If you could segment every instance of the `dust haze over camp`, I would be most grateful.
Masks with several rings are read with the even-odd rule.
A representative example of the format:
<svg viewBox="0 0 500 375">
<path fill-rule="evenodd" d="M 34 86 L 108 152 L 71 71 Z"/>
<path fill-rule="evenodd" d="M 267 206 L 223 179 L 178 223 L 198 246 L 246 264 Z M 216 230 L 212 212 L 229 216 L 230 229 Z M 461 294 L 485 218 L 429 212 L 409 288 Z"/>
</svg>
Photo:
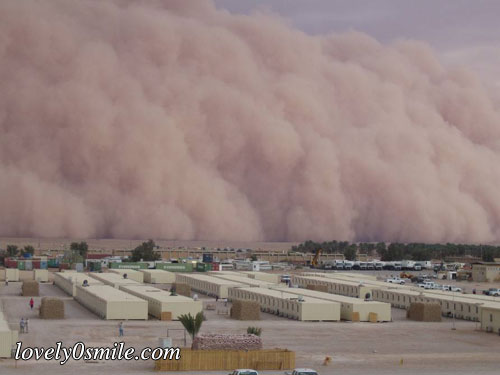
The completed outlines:
<svg viewBox="0 0 500 375">
<path fill-rule="evenodd" d="M 0 9 L 0 236 L 154 238 L 259 241 L 286 240 L 441 241 L 490 242 L 500 239 L 500 112 L 496 94 L 488 91 L 472 70 L 444 65 L 428 45 L 418 41 L 383 43 L 359 31 L 310 36 L 269 12 L 236 15 L 217 8 L 211 1 L 25 1 L 3 0 Z"/>
</svg>

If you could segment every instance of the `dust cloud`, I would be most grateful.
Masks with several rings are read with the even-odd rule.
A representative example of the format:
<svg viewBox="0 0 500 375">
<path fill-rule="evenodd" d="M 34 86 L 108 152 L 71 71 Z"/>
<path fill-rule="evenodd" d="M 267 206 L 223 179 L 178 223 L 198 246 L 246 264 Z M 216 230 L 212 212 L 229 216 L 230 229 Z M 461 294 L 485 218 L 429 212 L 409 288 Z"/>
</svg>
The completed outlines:
<svg viewBox="0 0 500 375">
<path fill-rule="evenodd" d="M 443 66 L 425 43 L 407 40 L 385 45 L 364 34 L 353 32 L 320 36 L 307 36 L 272 14 L 235 15 L 216 8 L 211 1 L 134 1 L 2 0 L 0 10 L 0 236 L 191 239 L 256 241 L 263 240 L 298 240 L 497 241 L 500 237 L 500 119 L 499 104 L 474 74 L 465 69 Z"/>
</svg>

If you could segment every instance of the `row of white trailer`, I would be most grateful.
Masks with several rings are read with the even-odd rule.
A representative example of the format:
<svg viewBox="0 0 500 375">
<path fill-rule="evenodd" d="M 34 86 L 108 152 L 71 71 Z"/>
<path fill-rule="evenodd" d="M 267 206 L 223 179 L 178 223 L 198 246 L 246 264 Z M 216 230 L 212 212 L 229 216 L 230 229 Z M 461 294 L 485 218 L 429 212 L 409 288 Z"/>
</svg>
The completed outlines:
<svg viewBox="0 0 500 375">
<path fill-rule="evenodd" d="M 20 282 L 20 273 L 18 269 L 7 268 L 2 271 L 3 275 L 2 279 L 11 282 Z M 48 270 L 44 269 L 35 269 L 31 271 L 33 275 L 31 279 L 39 282 L 49 282 L 49 274 Z"/>
<path fill-rule="evenodd" d="M 183 314 L 195 314 L 202 311 L 202 301 L 196 301 L 189 297 L 174 295 L 167 291 L 144 284 L 115 273 L 95 273 L 89 274 L 73 272 L 54 273 L 54 280 L 55 284 L 85 307 L 103 319 L 112 320 L 147 320 L 149 315 L 160 318 L 164 312 L 170 313 L 171 319 L 176 320 Z"/>
<path fill-rule="evenodd" d="M 304 287 L 310 284 L 315 285 L 326 285 L 330 293 L 362 297 L 370 294 L 373 300 L 387 303 L 396 308 L 408 309 L 411 303 L 418 302 L 438 303 L 441 307 L 442 315 L 467 320 L 481 322 L 481 328 L 486 331 L 490 331 L 500 333 L 500 300 L 494 297 L 476 294 L 466 294 L 436 290 L 423 290 L 418 288 L 401 285 L 390 284 L 368 278 L 364 275 L 358 275 L 358 282 L 352 282 L 356 278 L 339 273 L 307 273 L 307 274 L 292 276 L 292 283 Z"/>
<path fill-rule="evenodd" d="M 18 330 L 11 330 L 7 320 L 3 312 L 0 310 L 0 358 L 10 358 L 12 349 L 15 345 L 18 340 Z"/>
</svg>

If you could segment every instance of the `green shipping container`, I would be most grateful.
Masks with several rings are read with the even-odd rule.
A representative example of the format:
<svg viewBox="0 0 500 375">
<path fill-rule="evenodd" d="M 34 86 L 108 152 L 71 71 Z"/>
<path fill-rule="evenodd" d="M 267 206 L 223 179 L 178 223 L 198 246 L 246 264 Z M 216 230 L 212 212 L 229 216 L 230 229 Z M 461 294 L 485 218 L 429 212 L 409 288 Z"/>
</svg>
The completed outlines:
<svg viewBox="0 0 500 375">
<path fill-rule="evenodd" d="M 156 269 L 160 269 L 165 270 L 172 272 L 192 272 L 193 270 L 193 264 L 191 263 L 157 263 L 156 265 Z"/>
<path fill-rule="evenodd" d="M 196 271 L 199 272 L 204 272 L 211 271 L 212 269 L 212 264 L 204 263 L 197 263 L 196 266 Z"/>
<path fill-rule="evenodd" d="M 49 268 L 57 268 L 59 265 L 59 261 L 56 259 L 49 259 L 47 262 Z"/>
<path fill-rule="evenodd" d="M 114 269 L 147 269 L 148 267 L 148 263 L 134 262 L 136 263 L 128 262 L 111 262 L 109 266 L 109 268 Z"/>
<path fill-rule="evenodd" d="M 18 261 L 18 269 L 21 270 L 25 270 L 25 261 Z"/>
<path fill-rule="evenodd" d="M 89 268 L 91 272 L 97 272 L 102 270 L 102 267 L 100 262 L 90 262 L 89 264 Z"/>
</svg>

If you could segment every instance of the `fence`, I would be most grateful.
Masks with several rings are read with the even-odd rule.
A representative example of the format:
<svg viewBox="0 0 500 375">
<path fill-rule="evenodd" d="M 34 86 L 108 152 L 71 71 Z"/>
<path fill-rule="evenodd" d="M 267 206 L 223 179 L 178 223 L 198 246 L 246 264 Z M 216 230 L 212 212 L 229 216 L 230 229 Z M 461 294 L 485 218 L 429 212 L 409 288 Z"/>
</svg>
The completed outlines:
<svg viewBox="0 0 500 375">
<path fill-rule="evenodd" d="M 160 371 L 200 371 L 223 370 L 233 370 L 236 368 L 250 368 L 258 370 L 285 370 L 295 368 L 295 352 L 282 349 L 276 349 L 245 351 L 215 350 L 192 350 L 184 347 L 180 352 L 181 360 L 160 360 L 155 362 L 155 370 Z"/>
</svg>

